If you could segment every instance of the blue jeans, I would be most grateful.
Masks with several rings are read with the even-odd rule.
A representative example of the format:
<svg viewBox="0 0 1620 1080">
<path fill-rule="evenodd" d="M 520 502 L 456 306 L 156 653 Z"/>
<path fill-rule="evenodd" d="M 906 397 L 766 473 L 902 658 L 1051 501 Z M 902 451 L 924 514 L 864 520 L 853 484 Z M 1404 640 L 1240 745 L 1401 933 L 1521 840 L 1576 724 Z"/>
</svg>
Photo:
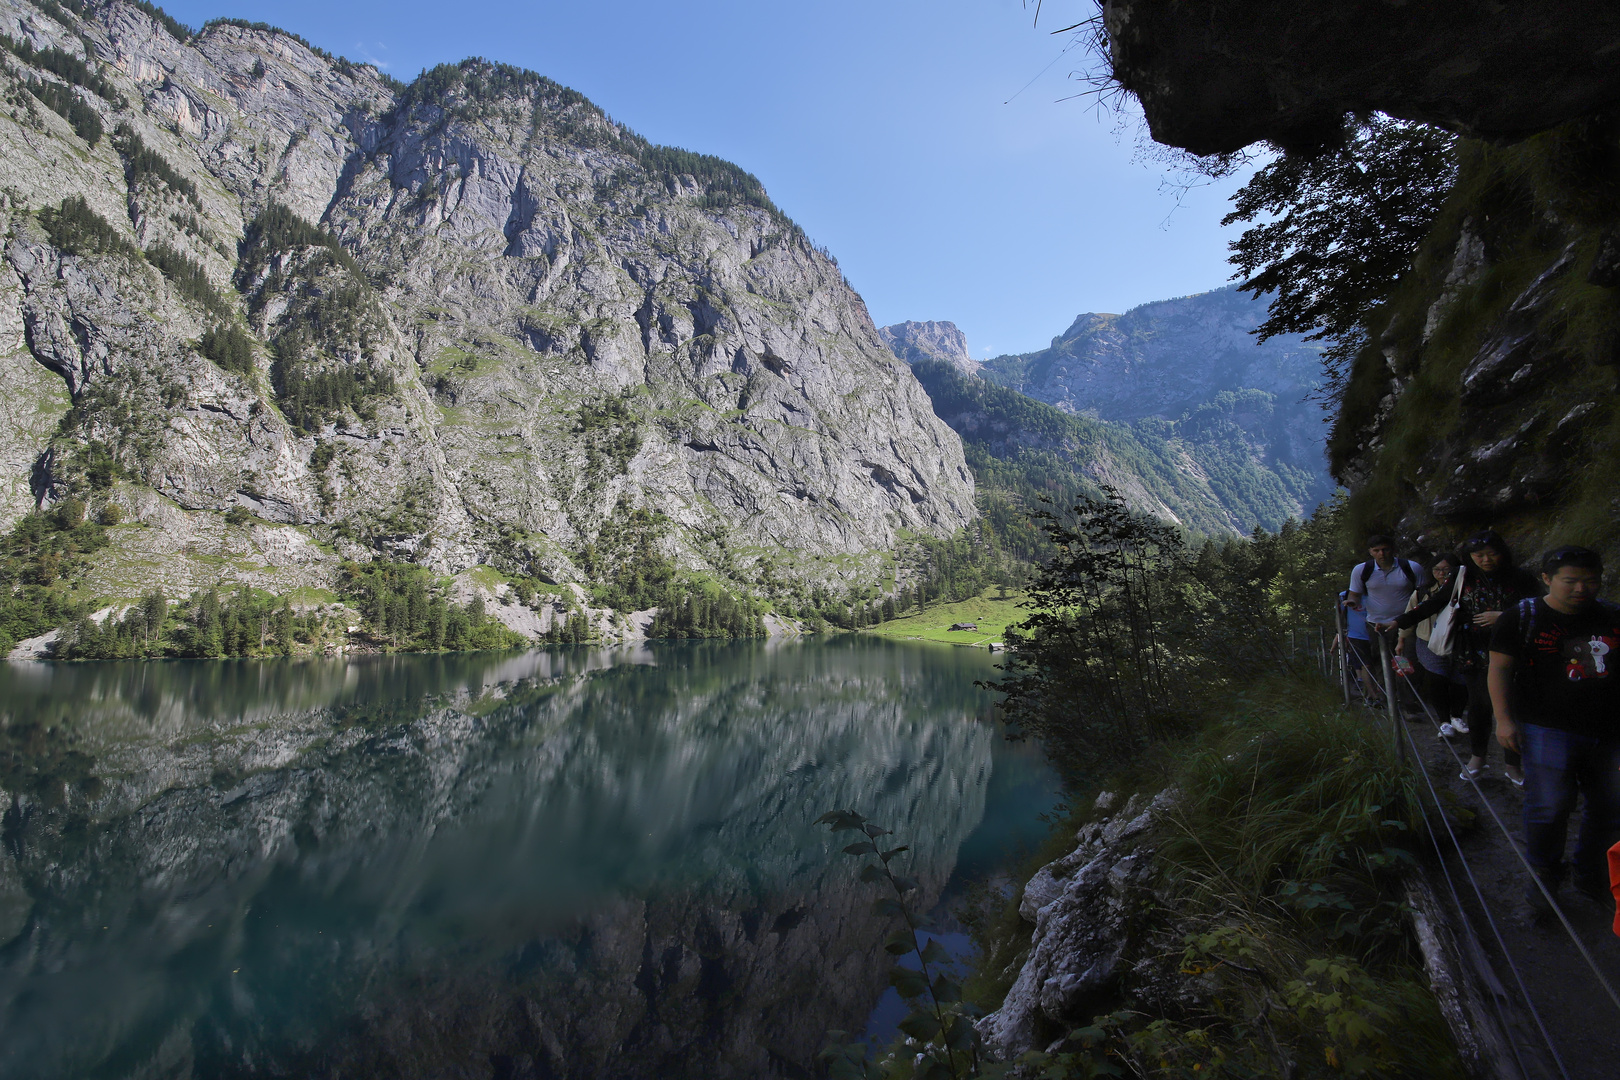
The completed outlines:
<svg viewBox="0 0 1620 1080">
<path fill-rule="evenodd" d="M 1586 799 L 1572 864 L 1578 874 L 1607 878 L 1606 850 L 1620 837 L 1620 735 L 1599 738 L 1536 725 L 1522 725 L 1520 733 L 1525 779 L 1525 836 L 1528 862 L 1541 874 L 1555 877 L 1561 875 L 1568 821 L 1580 793 Z"/>
</svg>

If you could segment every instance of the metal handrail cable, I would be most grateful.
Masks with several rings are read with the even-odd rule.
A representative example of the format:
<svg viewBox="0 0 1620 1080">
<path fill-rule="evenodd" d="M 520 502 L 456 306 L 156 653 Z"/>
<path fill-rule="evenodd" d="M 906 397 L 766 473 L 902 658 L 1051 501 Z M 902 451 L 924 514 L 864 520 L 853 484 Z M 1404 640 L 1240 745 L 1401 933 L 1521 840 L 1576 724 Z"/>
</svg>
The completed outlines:
<svg viewBox="0 0 1620 1080">
<path fill-rule="evenodd" d="M 1412 737 L 1399 716 L 1393 693 L 1392 664 L 1386 639 L 1380 638 L 1380 661 L 1384 668 L 1385 704 L 1403 765 L 1410 764 L 1420 772 L 1440 814 L 1461 866 L 1476 897 L 1486 921 L 1511 972 L 1525 1006 L 1532 1018 L 1543 1043 L 1564 1080 L 1572 1080 L 1536 1007 L 1521 973 L 1491 912 L 1489 904 L 1445 813 L 1437 791 Z M 1419 809 L 1438 854 L 1439 846 L 1429 819 L 1427 808 L 1419 798 Z M 1522 1058 L 1513 1040 L 1508 1038 L 1509 1045 L 1522 1076 L 1527 1076 Z M 1424 711 L 1433 723 L 1435 715 L 1421 695 L 1417 694 L 1408 677 L 1407 682 Z M 1442 856 L 1441 864 L 1454 898 L 1461 910 L 1460 898 Z M 1509 1025 L 1499 1003 L 1493 1000 L 1492 1006 L 1506 1034 Z M 1409 763 L 1405 752 L 1407 743 L 1411 744 L 1412 757 Z"/>
<path fill-rule="evenodd" d="M 1431 840 L 1456 911 L 1463 912 L 1462 900 L 1427 811 L 1420 800 L 1420 809 L 1426 830 Z M 1495 993 L 1489 995 L 1491 999 L 1491 1006 L 1504 1033 L 1509 1029 L 1508 1019 Z M 1516 1041 L 1510 1038 L 1506 1040 L 1522 1075 L 1529 1076 Z M 1466 867 L 1466 859 L 1454 833 L 1446 821 L 1448 836 L 1452 841 L 1460 862 Z M 1561 1061 L 1549 1043 L 1549 1048 L 1561 1068 Z M 1437 804 L 1438 809 L 1444 821 L 1444 808 Z M 1434 794 L 1431 784 L 1431 796 Z M 1483 906 L 1483 897 L 1479 897 Z M 1478 897 L 1477 884 L 1475 891 Z"/>
<path fill-rule="evenodd" d="M 1543 1021 L 1520 971 L 1492 914 L 1488 903 L 1450 822 L 1428 770 L 1422 767 L 1419 752 L 1409 730 L 1402 725 L 1399 729 L 1411 747 L 1414 761 L 1434 803 L 1486 921 L 1519 990 L 1521 997 L 1561 1075 L 1567 1080 L 1571 1078 Z M 1420 802 L 1420 810 L 1438 854 L 1439 848 L 1427 810 Z M 1516 1046 L 1510 1037 L 1509 1042 L 1522 1075 L 1528 1076 Z M 1505 1030 L 1508 1025 L 1498 1005 L 1497 1015 Z M 1442 858 L 1442 867 L 1450 884 L 1451 878 Z M 1419 697 L 1426 713 L 1433 716 L 1426 703 Z M 1453 884 L 1453 898 L 1461 905 Z"/>
<path fill-rule="evenodd" d="M 1550 905 L 1574 945 L 1616 1009 L 1620 1012 L 1620 996 L 1598 966 L 1593 956 L 1582 942 L 1557 900 L 1528 862 L 1525 856 L 1475 778 L 1467 776 L 1467 770 L 1460 756 L 1448 740 L 1441 739 L 1462 769 L 1462 774 L 1473 787 L 1480 800 L 1502 833 L 1512 851 Z M 1411 684 L 1410 676 L 1402 675 L 1438 732 L 1438 722 L 1427 703 Z M 1411 741 L 1410 731 L 1406 731 L 1407 740 Z M 1424 774 L 1427 779 L 1427 770 L 1423 769 Z M 1417 752 L 1415 742 L 1412 749 Z"/>
</svg>

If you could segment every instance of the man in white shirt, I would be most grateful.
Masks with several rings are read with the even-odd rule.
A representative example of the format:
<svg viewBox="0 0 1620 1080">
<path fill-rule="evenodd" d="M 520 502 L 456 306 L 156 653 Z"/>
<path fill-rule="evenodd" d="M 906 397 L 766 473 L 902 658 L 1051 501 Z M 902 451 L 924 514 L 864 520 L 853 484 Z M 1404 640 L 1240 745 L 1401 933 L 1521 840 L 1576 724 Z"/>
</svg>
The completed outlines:
<svg viewBox="0 0 1620 1080">
<path fill-rule="evenodd" d="M 1352 569 L 1346 606 L 1364 612 L 1371 639 L 1367 666 L 1374 671 L 1382 671 L 1376 636 L 1392 634 L 1394 621 L 1406 611 L 1410 597 L 1427 581 L 1427 573 L 1422 566 L 1396 556 L 1395 540 L 1387 535 L 1374 535 L 1367 542 L 1369 559 Z M 1395 642 L 1390 640 L 1392 656 Z"/>
<path fill-rule="evenodd" d="M 1396 557 L 1394 539 L 1378 534 L 1368 540 L 1369 560 L 1353 568 L 1348 589 L 1348 605 L 1364 612 L 1369 624 L 1392 624 L 1406 609 L 1412 594 L 1427 581 L 1427 573 L 1420 565 Z"/>
</svg>

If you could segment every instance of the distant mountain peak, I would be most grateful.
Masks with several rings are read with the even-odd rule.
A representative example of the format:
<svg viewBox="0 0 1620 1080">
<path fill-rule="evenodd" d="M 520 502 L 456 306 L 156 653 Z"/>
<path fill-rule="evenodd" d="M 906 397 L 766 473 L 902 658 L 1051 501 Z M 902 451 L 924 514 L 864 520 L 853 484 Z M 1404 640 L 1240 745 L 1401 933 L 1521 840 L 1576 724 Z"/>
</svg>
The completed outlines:
<svg viewBox="0 0 1620 1080">
<path fill-rule="evenodd" d="M 965 335 L 954 323 L 947 321 L 907 321 L 879 328 L 879 335 L 897 357 L 909 364 L 914 364 L 924 359 L 944 360 L 967 374 L 978 374 L 980 366 L 971 356 Z"/>
<path fill-rule="evenodd" d="M 1001 483 L 1019 498 L 1081 490 L 1085 483 L 1110 483 L 1141 510 L 1210 534 L 1279 527 L 1288 517 L 1302 517 L 1333 492 L 1324 457 L 1324 415 L 1309 398 L 1320 382 L 1320 347 L 1295 335 L 1279 335 L 1261 344 L 1250 332 L 1265 318 L 1267 304 L 1229 286 L 1207 292 L 1145 303 L 1121 313 L 1084 312 L 1043 351 L 997 357 L 971 367 L 975 380 L 955 378 L 931 356 L 908 356 L 907 346 L 924 353 L 923 335 L 909 328 L 951 324 L 900 324 L 879 334 L 912 367 L 929 392 L 937 414 L 962 435 L 970 461 L 1000 460 L 989 488 Z"/>
<path fill-rule="evenodd" d="M 1145 303 L 1120 314 L 1082 312 L 1047 350 L 993 358 L 982 366 L 984 376 L 1067 411 L 1129 422 L 1155 416 L 1175 421 L 1223 390 L 1260 389 L 1294 406 L 1314 391 L 1320 379 L 1320 347 L 1296 335 L 1277 335 L 1262 344 L 1251 333 L 1266 318 L 1267 304 L 1230 285 L 1207 292 Z"/>
</svg>

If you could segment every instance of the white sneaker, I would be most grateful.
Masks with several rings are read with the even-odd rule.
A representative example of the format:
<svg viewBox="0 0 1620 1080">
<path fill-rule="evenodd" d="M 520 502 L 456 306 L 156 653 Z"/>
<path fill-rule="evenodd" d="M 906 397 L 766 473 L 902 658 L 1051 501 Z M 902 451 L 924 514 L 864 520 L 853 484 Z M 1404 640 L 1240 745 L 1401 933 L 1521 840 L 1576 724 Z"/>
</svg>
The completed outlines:
<svg viewBox="0 0 1620 1080">
<path fill-rule="evenodd" d="M 1454 728 L 1452 723 L 1449 721 L 1441 724 L 1438 730 L 1439 737 L 1446 740 L 1450 740 L 1459 734 Z"/>
<path fill-rule="evenodd" d="M 1469 726 L 1464 718 L 1456 717 L 1450 721 L 1450 725 L 1456 734 L 1469 734 Z"/>
</svg>

